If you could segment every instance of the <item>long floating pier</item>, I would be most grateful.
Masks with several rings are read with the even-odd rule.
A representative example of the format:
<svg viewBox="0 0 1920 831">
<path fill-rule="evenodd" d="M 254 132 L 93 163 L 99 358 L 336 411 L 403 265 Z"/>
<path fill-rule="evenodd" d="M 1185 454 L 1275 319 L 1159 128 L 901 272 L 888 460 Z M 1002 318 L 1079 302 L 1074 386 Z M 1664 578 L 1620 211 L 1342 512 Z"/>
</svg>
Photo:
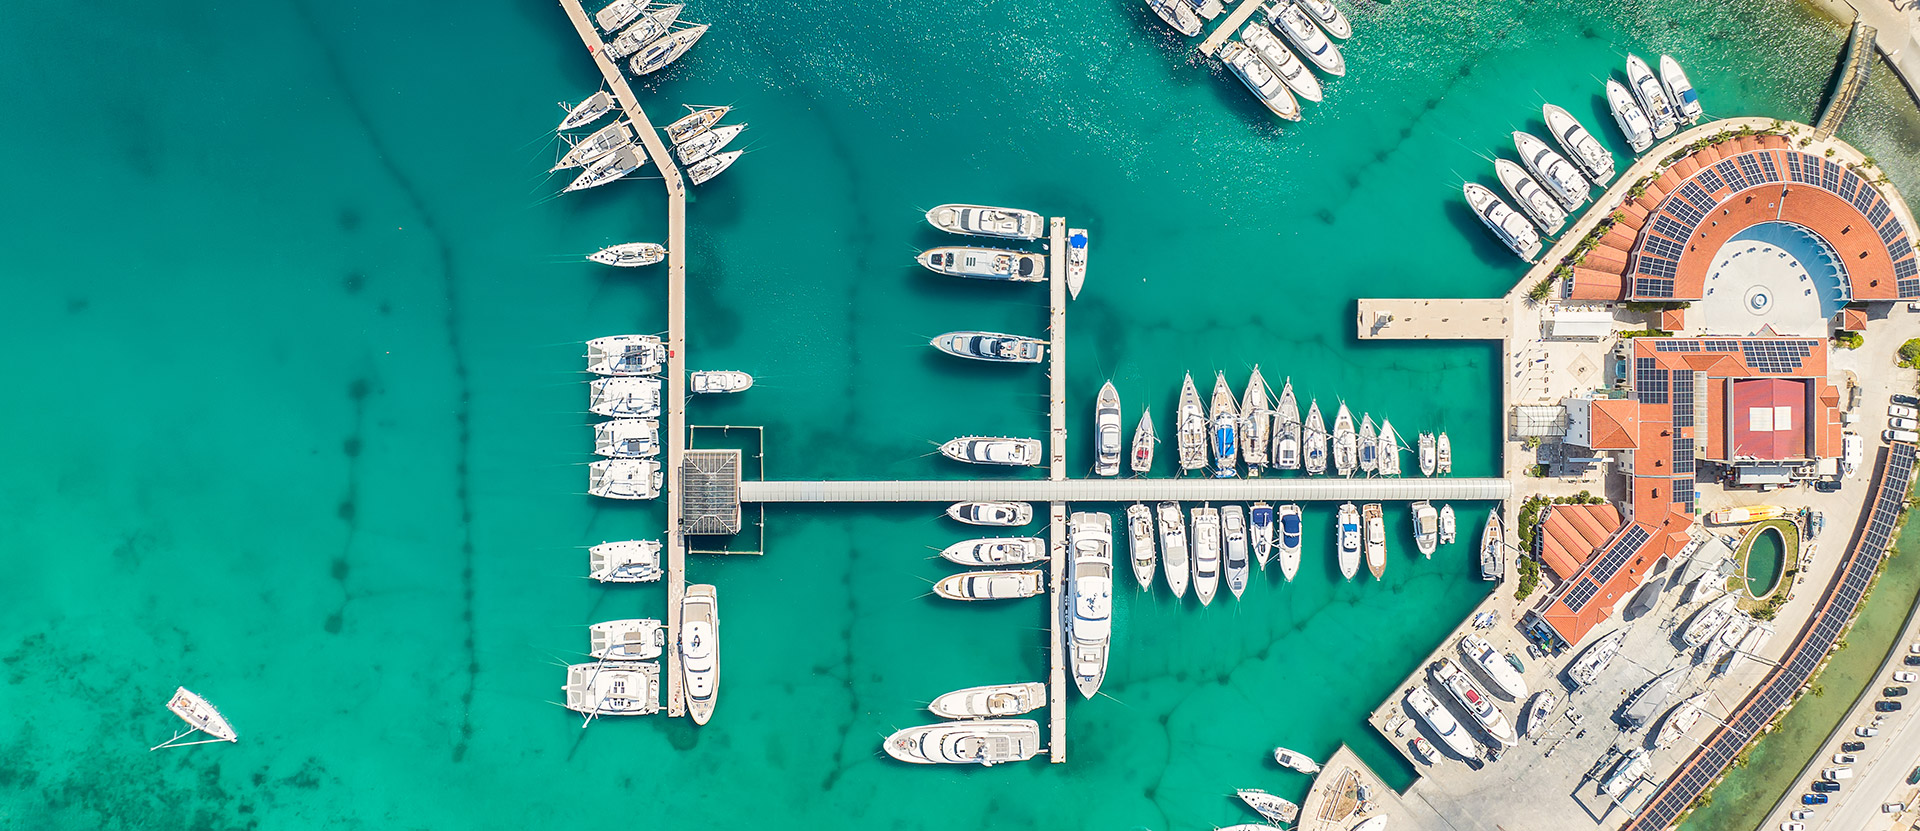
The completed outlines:
<svg viewBox="0 0 1920 831">
<path fill-rule="evenodd" d="M 1049 480 L 1058 484 L 1066 481 L 1067 428 L 1066 423 L 1066 327 L 1065 306 L 1068 298 L 1066 272 L 1066 234 L 1064 218 L 1054 217 L 1049 220 L 1049 467 Z M 1049 598 L 1046 606 L 1049 619 L 1049 730 L 1048 755 L 1051 763 L 1066 763 L 1066 686 L 1065 659 L 1067 652 L 1065 625 L 1066 604 L 1065 581 L 1069 569 L 1066 502 L 1055 500 L 1049 505 L 1050 555 Z"/>
<path fill-rule="evenodd" d="M 1059 481 L 1024 479 L 887 481 L 741 481 L 740 501 L 755 503 L 1025 501 L 1030 502 L 1128 502 L 1145 501 L 1220 502 L 1281 501 L 1291 502 L 1348 501 L 1505 500 L 1512 495 L 1512 482 L 1502 478 L 1311 478 L 1285 479 L 1267 477 L 1256 479 L 1078 479 Z"/>
<path fill-rule="evenodd" d="M 650 158 L 662 178 L 668 199 L 667 276 L 668 285 L 666 427 L 667 446 L 664 464 L 668 496 L 679 495 L 682 484 L 682 461 L 687 443 L 685 407 L 688 396 L 685 352 L 686 280 L 686 187 L 655 127 L 651 123 L 617 63 L 606 54 L 604 43 L 579 0 L 559 0 L 625 115 L 630 120 Z M 686 584 L 685 564 L 686 546 L 681 531 L 681 503 L 677 497 L 667 499 L 667 526 L 665 536 L 668 640 L 678 643 L 681 604 Z M 677 650 L 667 649 L 665 659 L 668 716 L 685 716 L 684 694 Z"/>
</svg>

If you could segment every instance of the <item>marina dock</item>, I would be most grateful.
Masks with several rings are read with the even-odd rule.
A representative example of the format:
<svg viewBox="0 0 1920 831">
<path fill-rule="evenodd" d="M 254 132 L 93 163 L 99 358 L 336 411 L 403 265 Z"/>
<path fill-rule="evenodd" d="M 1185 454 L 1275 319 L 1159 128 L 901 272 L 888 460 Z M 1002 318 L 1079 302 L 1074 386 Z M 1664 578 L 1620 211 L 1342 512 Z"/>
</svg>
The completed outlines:
<svg viewBox="0 0 1920 831">
<path fill-rule="evenodd" d="M 1264 0 L 1243 0 L 1225 18 L 1224 22 L 1216 28 L 1204 39 L 1199 48 L 1200 53 L 1209 57 L 1216 56 L 1225 43 L 1235 35 L 1252 15 L 1264 6 Z"/>
<path fill-rule="evenodd" d="M 605 45 L 579 0 L 558 0 L 565 11 L 636 132 L 664 183 L 668 204 L 667 266 L 668 307 L 665 418 L 666 449 L 663 461 L 668 495 L 681 493 L 682 461 L 687 445 L 685 406 L 688 396 L 685 352 L 686 282 L 686 186 L 665 145 L 640 104 L 618 64 L 605 54 Z M 681 532 L 681 506 L 677 497 L 666 500 L 668 513 L 665 543 L 668 641 L 678 643 L 681 603 L 686 583 L 685 563 L 686 545 Z M 678 717 L 686 714 L 677 650 L 666 649 L 665 681 L 668 716 Z"/>
<path fill-rule="evenodd" d="M 1509 330 L 1510 306 L 1505 298 L 1473 298 L 1469 299 L 1361 299 L 1358 304 L 1357 335 L 1360 339 L 1504 340 Z"/>
<path fill-rule="evenodd" d="M 1168 501 L 1192 502 L 1269 501 L 1304 502 L 1458 500 L 1503 500 L 1512 496 L 1512 482 L 1508 479 L 1445 477 L 1423 478 L 1362 478 L 1324 477 L 1302 478 L 1217 479 L 1187 478 L 1076 479 L 1059 481 L 1031 479 L 887 481 L 741 481 L 739 495 L 744 503 L 1025 501 L 1030 502 L 1089 502 L 1122 503 Z"/>
<path fill-rule="evenodd" d="M 1060 764 L 1066 761 L 1066 705 L 1068 697 L 1064 664 L 1067 647 L 1064 626 L 1066 607 L 1065 581 L 1068 568 L 1067 503 L 1053 499 L 1049 507 L 1050 570 L 1048 591 L 1049 643 L 1048 717 L 1049 721 L 1048 757 L 1051 763 Z M 1065 307 L 1068 297 L 1066 282 L 1066 238 L 1064 218 L 1054 217 L 1049 219 L 1049 339 L 1051 347 L 1049 362 L 1049 481 L 1065 483 L 1067 442 L 1066 413 Z"/>
</svg>

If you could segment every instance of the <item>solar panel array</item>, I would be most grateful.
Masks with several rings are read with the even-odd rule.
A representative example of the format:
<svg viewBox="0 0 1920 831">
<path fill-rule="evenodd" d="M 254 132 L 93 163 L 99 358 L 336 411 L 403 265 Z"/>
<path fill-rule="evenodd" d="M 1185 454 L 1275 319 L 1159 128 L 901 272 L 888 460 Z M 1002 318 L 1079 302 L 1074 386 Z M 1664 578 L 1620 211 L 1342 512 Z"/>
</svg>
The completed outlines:
<svg viewBox="0 0 1920 831">
<path fill-rule="evenodd" d="M 1811 340 L 1755 339 L 1741 341 L 1741 349 L 1747 366 L 1755 371 L 1771 374 L 1788 374 L 1800 369 L 1816 342 Z"/>
<path fill-rule="evenodd" d="M 1668 404 L 1669 371 L 1657 366 L 1657 358 L 1637 358 L 1635 363 L 1634 388 L 1637 400 L 1643 404 Z"/>
<path fill-rule="evenodd" d="M 1867 524 L 1842 569 L 1840 579 L 1816 614 L 1813 625 L 1800 638 L 1778 666 L 1745 701 L 1725 725 L 1716 730 L 1643 807 L 1621 831 L 1655 831 L 1669 827 L 1725 769 L 1751 738 L 1790 702 L 1834 644 L 1853 615 L 1893 539 L 1915 463 L 1915 445 L 1897 442 L 1890 446 L 1886 466 L 1873 498 Z"/>
<path fill-rule="evenodd" d="M 1582 611 L 1600 589 L 1651 536 L 1645 526 L 1634 524 L 1617 537 L 1574 588 L 1562 597 L 1562 602 L 1574 613 Z"/>
<path fill-rule="evenodd" d="M 1792 184 L 1815 187 L 1833 194 L 1859 210 L 1888 249 L 1894 264 L 1897 291 L 1900 298 L 1920 298 L 1920 259 L 1916 259 L 1906 231 L 1892 211 L 1890 205 L 1868 181 L 1844 165 L 1814 155 L 1787 150 L 1752 150 L 1699 169 L 1687 181 L 1668 195 L 1649 218 L 1632 253 L 1632 297 L 1638 299 L 1674 298 L 1677 263 L 1687 241 L 1696 236 L 1696 229 L 1725 199 L 1740 191 L 1766 184 Z M 1775 159 L 1776 152 L 1787 160 L 1787 176 L 1783 179 Z"/>
</svg>

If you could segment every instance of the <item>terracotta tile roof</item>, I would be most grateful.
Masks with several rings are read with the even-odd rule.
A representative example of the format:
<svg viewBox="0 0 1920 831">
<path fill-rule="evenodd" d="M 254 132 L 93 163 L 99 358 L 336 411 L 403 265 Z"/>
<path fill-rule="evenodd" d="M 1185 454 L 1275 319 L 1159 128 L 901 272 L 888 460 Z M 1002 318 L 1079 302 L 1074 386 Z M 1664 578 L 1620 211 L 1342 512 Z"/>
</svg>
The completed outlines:
<svg viewBox="0 0 1920 831">
<path fill-rule="evenodd" d="M 1618 510 L 1610 505 L 1556 505 L 1550 509 L 1539 530 L 1542 558 L 1559 579 L 1563 581 L 1578 572 L 1580 568 L 1620 525 L 1621 519 Z"/>
<path fill-rule="evenodd" d="M 1676 308 L 1661 311 L 1660 328 L 1669 332 L 1681 330 L 1685 325 L 1685 310 Z"/>
<path fill-rule="evenodd" d="M 1675 163 L 1671 169 L 1683 177 L 1690 176 L 1699 169 L 1699 164 L 1694 157 L 1690 156 L 1681 159 Z"/>
<path fill-rule="evenodd" d="M 1616 212 L 1623 215 L 1622 223 L 1631 225 L 1637 229 L 1643 225 L 1648 212 L 1646 208 L 1635 202 L 1630 201 L 1623 204 Z"/>
<path fill-rule="evenodd" d="M 1864 331 L 1868 322 L 1868 318 L 1865 310 L 1857 309 L 1843 309 L 1838 316 L 1839 320 L 1836 328 L 1848 331 Z"/>
<path fill-rule="evenodd" d="M 1569 295 L 1570 299 L 1584 301 L 1612 301 L 1621 299 L 1625 290 L 1620 271 L 1576 266 L 1572 272 L 1573 285 Z"/>
<path fill-rule="evenodd" d="M 1639 446 L 1640 438 L 1636 435 L 1641 403 L 1630 399 L 1596 399 L 1589 406 L 1590 420 L 1591 450 L 1630 450 Z"/>
</svg>

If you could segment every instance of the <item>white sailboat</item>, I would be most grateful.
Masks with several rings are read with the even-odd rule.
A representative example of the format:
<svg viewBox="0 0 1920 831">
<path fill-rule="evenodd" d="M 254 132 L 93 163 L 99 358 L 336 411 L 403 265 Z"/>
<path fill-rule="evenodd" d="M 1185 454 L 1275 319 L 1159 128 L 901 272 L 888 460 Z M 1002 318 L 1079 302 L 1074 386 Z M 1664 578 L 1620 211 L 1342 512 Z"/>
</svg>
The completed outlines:
<svg viewBox="0 0 1920 831">
<path fill-rule="evenodd" d="M 1144 474 L 1150 472 L 1154 456 L 1154 447 L 1157 441 L 1152 425 L 1150 408 L 1144 410 L 1132 438 L 1130 468 L 1134 474 Z"/>
<path fill-rule="evenodd" d="M 1183 471 L 1202 470 L 1207 464 L 1207 418 L 1190 373 L 1186 373 L 1178 403 L 1176 423 L 1177 448 L 1180 466 Z"/>
<path fill-rule="evenodd" d="M 1291 383 L 1290 378 L 1284 383 L 1276 416 L 1277 425 L 1273 435 L 1274 446 L 1271 456 L 1272 464 L 1275 468 L 1289 470 L 1300 469 L 1302 460 L 1302 427 L 1300 413 Z"/>
<path fill-rule="evenodd" d="M 1327 468 L 1328 458 L 1328 434 L 1316 400 L 1310 403 L 1307 419 L 1302 432 L 1303 454 L 1303 469 L 1310 475 L 1324 474 Z"/>
<path fill-rule="evenodd" d="M 1267 388 L 1257 365 L 1255 365 L 1242 398 L 1240 413 L 1241 422 L 1238 433 L 1241 444 L 1241 457 L 1248 467 L 1249 476 L 1258 476 L 1261 468 L 1267 466 L 1271 447 L 1271 405 Z"/>
<path fill-rule="evenodd" d="M 568 112 L 556 129 L 556 132 L 570 130 L 592 123 L 613 110 L 615 103 L 613 96 L 607 90 L 601 90 L 574 105 L 561 104 Z"/>
<path fill-rule="evenodd" d="M 237 743 L 237 733 L 218 709 L 203 697 L 179 686 L 166 705 L 167 709 L 187 723 L 188 729 L 178 732 L 167 741 L 149 749 L 154 750 L 218 742 Z M 210 738 L 189 741 L 181 741 L 200 733 Z"/>
<path fill-rule="evenodd" d="M 629 71 L 636 76 L 643 76 L 664 68 L 688 52 L 708 30 L 708 24 L 698 24 L 663 36 L 649 44 L 634 55 L 628 65 Z"/>
<path fill-rule="evenodd" d="M 689 107 L 689 114 L 678 119 L 664 128 L 669 140 L 676 145 L 710 129 L 730 112 L 732 106 L 716 106 L 699 108 Z"/>
<path fill-rule="evenodd" d="M 586 256 L 587 260 L 611 266 L 622 267 L 639 267 L 658 263 L 664 260 L 668 253 L 666 248 L 660 244 L 647 242 L 631 242 L 618 244 L 606 247 Z"/>
</svg>

